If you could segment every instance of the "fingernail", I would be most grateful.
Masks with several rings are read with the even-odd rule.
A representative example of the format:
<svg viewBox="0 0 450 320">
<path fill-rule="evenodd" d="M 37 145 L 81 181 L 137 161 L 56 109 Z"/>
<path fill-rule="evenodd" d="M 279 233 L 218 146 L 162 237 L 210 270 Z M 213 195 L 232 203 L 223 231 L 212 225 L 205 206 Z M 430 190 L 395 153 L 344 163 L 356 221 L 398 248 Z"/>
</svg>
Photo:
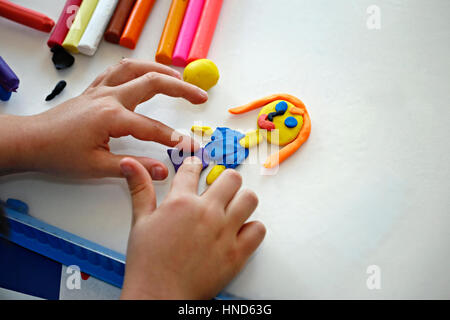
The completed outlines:
<svg viewBox="0 0 450 320">
<path fill-rule="evenodd" d="M 187 164 L 195 164 L 197 165 L 201 163 L 201 161 L 198 157 L 194 156 L 186 158 L 183 162 Z"/>
<path fill-rule="evenodd" d="M 126 163 L 121 163 L 120 166 L 122 173 L 125 177 L 130 177 L 133 173 L 133 167 Z"/>
<path fill-rule="evenodd" d="M 199 90 L 201 90 L 201 94 L 204 98 L 208 98 L 208 93 L 202 89 Z"/>
<path fill-rule="evenodd" d="M 165 178 L 165 173 L 163 168 L 159 166 L 155 166 L 151 168 L 151 175 L 153 179 L 157 180 L 161 180 Z"/>
</svg>

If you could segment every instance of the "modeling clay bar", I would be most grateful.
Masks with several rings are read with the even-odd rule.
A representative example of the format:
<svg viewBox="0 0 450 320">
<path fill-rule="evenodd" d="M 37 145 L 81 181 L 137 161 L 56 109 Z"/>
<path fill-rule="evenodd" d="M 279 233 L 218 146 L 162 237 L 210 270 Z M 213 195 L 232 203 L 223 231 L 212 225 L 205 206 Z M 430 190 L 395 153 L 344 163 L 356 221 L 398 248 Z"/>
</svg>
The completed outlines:
<svg viewBox="0 0 450 320">
<path fill-rule="evenodd" d="M 19 79 L 17 76 L 2 57 L 0 55 L 0 84 L 3 88 L 5 91 L 12 92 L 17 90 L 19 86 Z"/>
<path fill-rule="evenodd" d="M 177 42 L 174 51 L 172 59 L 173 65 L 183 67 L 187 65 L 187 61 L 193 40 L 203 8 L 204 0 L 190 0 L 188 5 L 186 11 L 182 26 L 179 33 Z"/>
<path fill-rule="evenodd" d="M 179 32 L 181 27 L 187 6 L 189 1 L 187 0 L 173 0 L 170 8 L 160 40 L 157 51 L 155 56 L 155 60 L 160 63 L 168 65 L 172 65 L 172 57 L 173 53 L 178 37 Z"/>
<path fill-rule="evenodd" d="M 71 26 L 81 4 L 82 0 L 67 0 L 61 13 L 57 23 L 47 43 L 47 45 L 51 48 L 57 45 L 61 46 L 68 33 Z"/>
<path fill-rule="evenodd" d="M 74 53 L 78 53 L 78 45 L 88 24 L 97 5 L 99 0 L 83 0 L 72 25 L 63 43 L 63 47 L 68 51 Z"/>
<path fill-rule="evenodd" d="M 135 49 L 140 36 L 148 18 L 156 0 L 137 0 L 132 11 L 122 34 L 119 44 L 130 49 Z"/>
<path fill-rule="evenodd" d="M 208 53 L 220 13 L 223 1 L 224 0 L 205 0 L 205 2 L 202 13 L 192 44 L 188 58 L 188 63 L 198 59 L 202 59 L 207 58 Z"/>
<path fill-rule="evenodd" d="M 131 12 L 137 0 L 119 0 L 113 15 L 105 32 L 104 39 L 109 42 L 118 44 L 122 35 L 122 34 Z"/>
<path fill-rule="evenodd" d="M 78 45 L 78 50 L 82 53 L 90 56 L 94 55 L 102 38 L 108 23 L 115 10 L 118 0 L 100 0 L 95 10 L 83 35 Z"/>
<path fill-rule="evenodd" d="M 36 11 L 16 4 L 10 1 L 6 0 L 0 0 L 0 16 L 18 23 L 47 33 L 51 31 L 55 24 L 55 23 L 52 19 L 41 13 Z"/>
</svg>

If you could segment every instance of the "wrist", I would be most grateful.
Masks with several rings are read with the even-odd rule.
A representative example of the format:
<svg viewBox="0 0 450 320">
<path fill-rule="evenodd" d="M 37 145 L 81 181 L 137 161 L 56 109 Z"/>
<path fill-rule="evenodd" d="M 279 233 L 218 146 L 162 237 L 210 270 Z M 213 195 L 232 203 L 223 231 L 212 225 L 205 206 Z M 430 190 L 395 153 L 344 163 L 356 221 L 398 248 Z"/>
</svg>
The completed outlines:
<svg viewBox="0 0 450 320">
<path fill-rule="evenodd" d="M 19 172 L 34 171 L 35 169 L 36 151 L 38 147 L 38 142 L 39 136 L 35 129 L 36 127 L 32 116 L 0 115 L 0 174 L 19 173 Z"/>
</svg>

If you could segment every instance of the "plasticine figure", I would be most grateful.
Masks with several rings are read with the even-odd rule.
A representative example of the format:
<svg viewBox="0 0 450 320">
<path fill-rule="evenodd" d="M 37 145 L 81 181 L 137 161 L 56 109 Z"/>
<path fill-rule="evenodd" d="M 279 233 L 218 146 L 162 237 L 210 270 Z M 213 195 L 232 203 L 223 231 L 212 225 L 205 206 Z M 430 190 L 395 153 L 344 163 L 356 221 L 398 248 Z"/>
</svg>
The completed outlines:
<svg viewBox="0 0 450 320">
<path fill-rule="evenodd" d="M 230 109 L 229 112 L 233 114 L 241 114 L 262 107 L 257 119 L 257 129 L 246 134 L 224 127 L 218 127 L 213 133 L 211 128 L 205 127 L 193 126 L 191 129 L 194 133 L 204 135 L 211 135 L 211 140 L 202 150 L 207 156 L 202 158 L 217 162 L 209 173 L 206 180 L 209 185 L 227 168 L 235 168 L 243 162 L 249 155 L 249 148 L 259 144 L 263 136 L 270 143 L 284 146 L 281 150 L 274 154 L 270 155 L 264 164 L 264 168 L 271 168 L 275 167 L 292 155 L 309 137 L 311 129 L 311 123 L 310 118 L 305 106 L 301 100 L 289 94 L 276 94 L 257 100 L 246 105 Z M 171 159 L 175 167 L 177 167 L 173 159 Z"/>
</svg>

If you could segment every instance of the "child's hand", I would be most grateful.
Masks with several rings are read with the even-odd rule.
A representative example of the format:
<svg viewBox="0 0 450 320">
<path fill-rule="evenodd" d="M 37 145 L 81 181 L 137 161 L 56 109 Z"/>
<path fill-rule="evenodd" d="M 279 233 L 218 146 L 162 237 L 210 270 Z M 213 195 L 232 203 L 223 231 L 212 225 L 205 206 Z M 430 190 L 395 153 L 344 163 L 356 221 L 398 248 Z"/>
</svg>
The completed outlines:
<svg viewBox="0 0 450 320">
<path fill-rule="evenodd" d="M 198 147 L 191 138 L 174 133 L 174 130 L 159 122 L 134 112 L 137 105 L 160 93 L 174 97 L 182 97 L 195 104 L 204 103 L 208 97 L 206 92 L 181 80 L 179 72 L 160 64 L 143 61 L 124 59 L 117 65 L 110 68 L 96 79 L 83 94 L 39 115 L 28 117 L 22 117 L 20 125 L 30 133 L 26 137 L 25 160 L 20 161 L 22 167 L 14 171 L 30 170 L 83 178 L 114 176 L 121 176 L 119 164 L 124 155 L 115 155 L 110 152 L 108 143 L 111 136 L 115 138 L 131 135 L 140 140 L 153 141 L 169 146 L 187 149 Z M 168 172 L 166 166 L 160 161 L 143 157 L 133 157 L 147 169 L 155 180 L 165 179 Z"/>
<path fill-rule="evenodd" d="M 258 200 L 253 192 L 246 190 L 237 194 L 242 182 L 241 177 L 237 171 L 227 169 L 200 197 L 197 193 L 199 177 L 202 166 L 198 158 L 193 157 L 186 159 L 174 178 L 170 192 L 158 209 L 150 175 L 136 160 L 128 158 L 123 159 L 120 164 L 123 174 L 127 179 L 133 202 L 133 220 L 128 245 L 126 271 L 122 294 L 123 299 L 209 299 L 215 296 L 241 269 L 249 257 L 261 243 L 265 235 L 265 226 L 259 222 L 245 223 L 257 206 Z"/>
</svg>

